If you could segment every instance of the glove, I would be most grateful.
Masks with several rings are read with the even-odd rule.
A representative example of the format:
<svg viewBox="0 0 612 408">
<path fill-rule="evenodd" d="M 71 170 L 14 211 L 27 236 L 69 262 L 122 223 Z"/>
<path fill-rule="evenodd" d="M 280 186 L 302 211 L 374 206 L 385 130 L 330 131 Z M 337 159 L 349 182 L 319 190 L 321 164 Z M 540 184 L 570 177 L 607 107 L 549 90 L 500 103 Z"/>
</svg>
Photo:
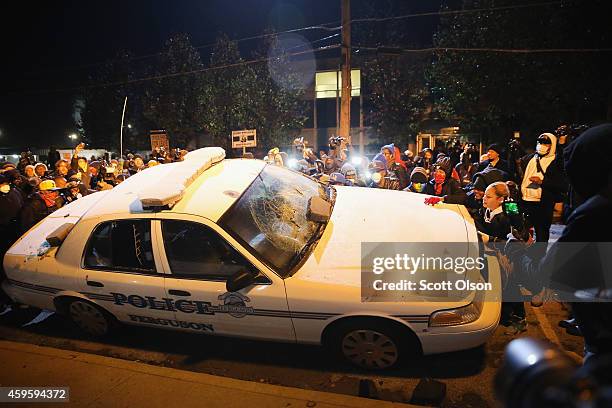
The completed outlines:
<svg viewBox="0 0 612 408">
<path fill-rule="evenodd" d="M 425 204 L 434 206 L 435 205 L 442 201 L 442 198 L 440 197 L 429 197 L 424 200 L 424 202 Z"/>
</svg>

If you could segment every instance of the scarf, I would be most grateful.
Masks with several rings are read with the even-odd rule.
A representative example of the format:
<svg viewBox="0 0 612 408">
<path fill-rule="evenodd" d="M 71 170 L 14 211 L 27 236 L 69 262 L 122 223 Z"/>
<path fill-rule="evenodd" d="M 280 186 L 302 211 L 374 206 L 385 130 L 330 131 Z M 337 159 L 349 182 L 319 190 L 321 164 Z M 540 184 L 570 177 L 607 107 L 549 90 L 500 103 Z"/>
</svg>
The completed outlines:
<svg viewBox="0 0 612 408">
<path fill-rule="evenodd" d="M 39 194 L 45 203 L 48 209 L 49 208 L 56 206 L 56 202 L 55 199 L 57 196 L 57 194 L 50 193 L 52 194 L 46 193 L 48 194 L 39 193 Z"/>
</svg>

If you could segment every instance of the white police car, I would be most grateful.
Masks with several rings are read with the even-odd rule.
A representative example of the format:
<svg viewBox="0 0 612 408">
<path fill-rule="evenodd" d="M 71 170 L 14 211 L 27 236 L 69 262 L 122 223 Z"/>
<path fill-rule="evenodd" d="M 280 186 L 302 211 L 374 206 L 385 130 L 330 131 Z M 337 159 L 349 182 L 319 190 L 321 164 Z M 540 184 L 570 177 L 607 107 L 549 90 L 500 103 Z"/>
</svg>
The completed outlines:
<svg viewBox="0 0 612 408">
<path fill-rule="evenodd" d="M 500 305 L 498 300 L 484 302 L 475 292 L 458 302 L 361 302 L 361 241 L 417 241 L 477 242 L 477 234 L 463 206 L 447 206 L 448 212 L 423 205 L 423 196 L 400 192 L 351 187 L 327 188 L 302 174 L 257 160 L 239 159 L 225 160 L 225 152 L 219 148 L 207 148 L 188 153 L 184 162 L 156 166 L 135 175 L 113 189 L 86 196 L 53 213 L 28 231 L 7 253 L 3 261 L 7 276 L 2 288 L 16 302 L 66 314 L 85 332 L 102 336 L 115 327 L 117 322 L 196 332 L 260 339 L 326 345 L 337 350 L 353 363 L 368 368 L 385 368 L 414 353 L 430 354 L 471 348 L 484 343 L 499 321 Z M 499 285 L 499 270 L 494 262 L 489 262 L 487 279 Z"/>
</svg>

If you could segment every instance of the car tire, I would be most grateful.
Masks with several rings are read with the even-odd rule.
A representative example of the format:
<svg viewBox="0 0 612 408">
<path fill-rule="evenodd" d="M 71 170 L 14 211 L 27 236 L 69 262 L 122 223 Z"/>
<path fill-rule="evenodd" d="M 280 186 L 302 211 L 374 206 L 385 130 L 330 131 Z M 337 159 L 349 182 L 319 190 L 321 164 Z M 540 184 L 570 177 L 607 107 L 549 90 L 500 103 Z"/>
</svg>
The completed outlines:
<svg viewBox="0 0 612 408">
<path fill-rule="evenodd" d="M 360 319 L 341 324 L 334 329 L 330 337 L 330 345 L 333 352 L 344 360 L 363 369 L 372 370 L 381 370 L 396 367 L 411 353 L 410 346 L 414 344 L 412 339 L 396 325 L 386 323 L 377 319 Z"/>
<path fill-rule="evenodd" d="M 110 333 L 115 323 L 114 318 L 106 311 L 93 303 L 83 300 L 73 300 L 67 306 L 67 313 L 73 323 L 82 331 L 89 335 L 96 337 L 103 337 Z"/>
</svg>

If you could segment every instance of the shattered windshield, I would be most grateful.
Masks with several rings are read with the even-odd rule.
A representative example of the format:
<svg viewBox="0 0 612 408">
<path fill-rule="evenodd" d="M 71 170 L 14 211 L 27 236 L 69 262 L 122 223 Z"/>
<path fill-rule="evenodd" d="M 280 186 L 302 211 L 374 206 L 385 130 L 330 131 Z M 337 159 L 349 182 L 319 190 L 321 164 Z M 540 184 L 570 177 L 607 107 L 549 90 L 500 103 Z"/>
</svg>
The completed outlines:
<svg viewBox="0 0 612 408">
<path fill-rule="evenodd" d="M 317 195 L 326 199 L 325 189 L 319 183 L 299 173 L 280 167 L 268 165 L 262 171 L 237 202 L 223 217 L 221 222 L 229 232 L 255 253 L 259 258 L 272 267 L 285 278 L 296 263 L 296 258 L 308 251 L 302 251 L 315 239 L 321 225 L 306 219 L 309 198 Z"/>
</svg>

